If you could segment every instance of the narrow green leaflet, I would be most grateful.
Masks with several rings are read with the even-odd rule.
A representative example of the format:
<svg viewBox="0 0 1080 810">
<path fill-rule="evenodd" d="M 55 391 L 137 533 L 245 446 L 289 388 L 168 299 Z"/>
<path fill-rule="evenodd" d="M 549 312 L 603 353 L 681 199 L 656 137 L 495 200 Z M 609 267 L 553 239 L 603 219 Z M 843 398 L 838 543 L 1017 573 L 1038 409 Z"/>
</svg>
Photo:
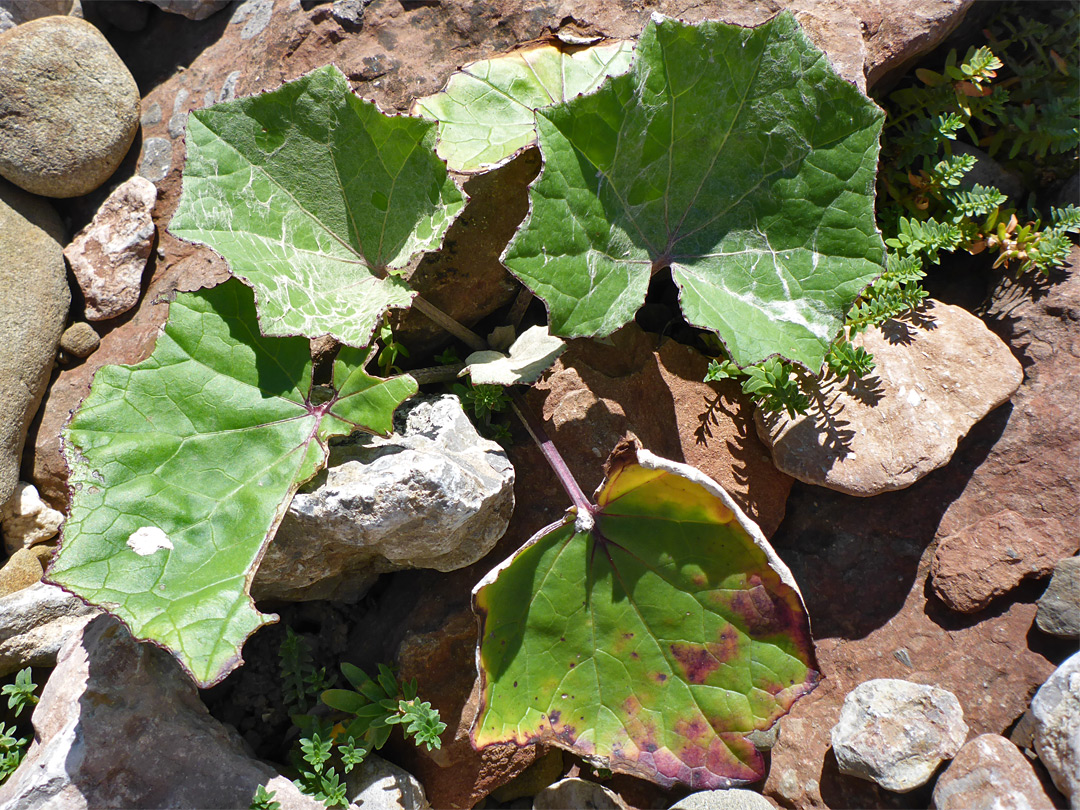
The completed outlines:
<svg viewBox="0 0 1080 810">
<path fill-rule="evenodd" d="M 543 374 L 567 348 L 567 344 L 558 338 L 551 337 L 545 326 L 535 326 L 526 330 L 509 348 L 507 354 L 489 350 L 474 352 L 466 358 L 467 365 L 459 376 L 470 375 L 473 385 L 488 384 L 507 386 L 517 384 L 532 384 Z"/>
<path fill-rule="evenodd" d="M 592 530 L 571 519 L 544 530 L 476 587 L 473 604 L 481 622 L 479 657 L 483 703 L 471 736 L 477 748 L 500 742 L 555 744 L 611 768 L 669 786 L 714 789 L 755 781 L 765 775 L 764 761 L 746 735 L 769 727 L 818 682 L 809 625 L 796 583 L 755 526 L 716 483 L 692 468 L 632 449 L 617 456 L 598 495 Z"/>
<path fill-rule="evenodd" d="M 470 63 L 452 76 L 442 92 L 416 101 L 413 113 L 439 121 L 438 154 L 456 171 L 468 173 L 488 170 L 500 165 L 536 140 L 534 110 L 595 90 L 605 77 L 627 71 L 633 52 L 633 42 L 617 42 L 585 48 L 546 44 L 494 59 Z"/>
<path fill-rule="evenodd" d="M 651 275 L 670 266 L 688 322 L 719 333 L 735 363 L 743 367 L 777 354 L 817 370 L 856 295 L 883 269 L 884 247 L 874 221 L 873 190 L 883 112 L 835 72 L 787 11 L 753 30 L 711 21 L 694 26 L 656 16 L 643 31 L 630 72 L 608 80 L 594 93 L 536 111 L 544 171 L 531 190 L 531 215 L 504 255 L 505 264 L 548 304 L 553 334 L 605 336 L 629 321 L 644 300 Z"/>
<path fill-rule="evenodd" d="M 407 307 L 414 293 L 392 272 L 404 267 L 418 253 L 438 248 L 447 227 L 465 205 L 463 196 L 434 152 L 435 124 L 415 118 L 383 115 L 376 106 L 353 95 L 342 72 L 329 65 L 271 92 L 195 111 L 189 116 L 182 200 L 169 226 L 172 234 L 211 246 L 227 260 L 233 273 L 257 289 L 261 331 L 269 335 L 330 335 L 349 346 L 366 346 L 380 315 L 389 307 Z"/>
<path fill-rule="evenodd" d="M 276 618 L 258 613 L 247 592 L 254 572 L 296 489 L 325 465 L 327 439 L 360 429 L 385 434 L 391 430 L 394 408 L 417 389 L 411 377 L 376 379 L 362 372 L 367 353 L 345 347 L 334 366 L 332 390 L 312 389 L 309 341 L 303 338 L 266 338 L 259 333 L 252 290 L 234 279 L 216 288 L 179 296 L 170 306 L 169 320 L 150 358 L 135 366 L 105 366 L 96 373 L 91 391 L 64 434 L 73 498 L 60 549 L 47 578 L 121 618 L 138 638 L 151 640 L 171 650 L 200 686 L 213 685 L 241 663 L 240 645 L 260 626 Z"/>
</svg>

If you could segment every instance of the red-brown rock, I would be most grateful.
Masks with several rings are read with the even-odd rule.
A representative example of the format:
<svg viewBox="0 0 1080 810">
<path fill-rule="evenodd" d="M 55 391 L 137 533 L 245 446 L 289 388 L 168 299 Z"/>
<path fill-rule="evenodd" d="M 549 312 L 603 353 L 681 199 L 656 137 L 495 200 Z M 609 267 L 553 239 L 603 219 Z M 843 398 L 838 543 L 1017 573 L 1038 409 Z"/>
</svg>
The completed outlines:
<svg viewBox="0 0 1080 810">
<path fill-rule="evenodd" d="M 1050 575 L 1058 561 L 1073 554 L 1080 545 L 1080 539 L 1074 534 L 1067 534 L 1058 520 L 1043 518 L 1026 518 L 1011 510 L 1004 510 L 980 520 L 941 541 L 934 555 L 931 567 L 932 586 L 938 597 L 955 610 L 966 613 L 981 610 L 995 597 L 1013 590 L 1025 577 L 1040 578 Z"/>
<path fill-rule="evenodd" d="M 1080 248 L 1073 247 L 1068 271 L 1052 273 L 1050 280 L 1027 288 L 1007 279 L 995 289 L 988 311 L 989 326 L 1010 343 L 1025 367 L 1025 380 L 1008 407 L 1001 409 L 1008 421 L 983 461 L 943 516 L 937 532 L 951 571 L 987 565 L 987 548 L 999 548 L 989 555 L 1009 557 L 1008 548 L 1016 555 L 1016 563 L 1005 563 L 1006 567 L 1047 576 L 1058 559 L 1070 556 L 1077 548 L 1076 526 L 1080 525 L 1080 404 Z M 994 526 L 995 516 L 1007 510 L 1015 516 L 1007 525 L 1012 536 L 987 541 L 986 528 Z"/>
<path fill-rule="evenodd" d="M 959 751 L 945 772 L 938 779 L 933 790 L 933 807 L 937 810 L 1053 810 L 1054 805 L 1043 789 L 1030 762 L 1013 743 L 1001 736 L 986 734 L 971 740 Z"/>
</svg>

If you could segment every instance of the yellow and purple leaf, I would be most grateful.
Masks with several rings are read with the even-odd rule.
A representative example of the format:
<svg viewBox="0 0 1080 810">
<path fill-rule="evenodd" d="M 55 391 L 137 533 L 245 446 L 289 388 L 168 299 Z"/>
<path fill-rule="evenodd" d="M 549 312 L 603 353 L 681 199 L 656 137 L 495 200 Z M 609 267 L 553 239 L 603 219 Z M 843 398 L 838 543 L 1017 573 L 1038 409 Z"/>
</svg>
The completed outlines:
<svg viewBox="0 0 1080 810">
<path fill-rule="evenodd" d="M 554 744 L 611 768 L 669 786 L 716 789 L 760 780 L 765 774 L 764 759 L 746 735 L 769 728 L 801 697 L 813 689 L 818 679 L 808 619 L 795 581 L 757 528 L 719 486 L 695 469 L 632 449 L 616 454 L 590 516 L 573 515 L 540 533 L 474 589 L 474 607 L 481 625 L 478 657 L 483 703 L 471 738 L 478 749 L 499 742 Z"/>
</svg>

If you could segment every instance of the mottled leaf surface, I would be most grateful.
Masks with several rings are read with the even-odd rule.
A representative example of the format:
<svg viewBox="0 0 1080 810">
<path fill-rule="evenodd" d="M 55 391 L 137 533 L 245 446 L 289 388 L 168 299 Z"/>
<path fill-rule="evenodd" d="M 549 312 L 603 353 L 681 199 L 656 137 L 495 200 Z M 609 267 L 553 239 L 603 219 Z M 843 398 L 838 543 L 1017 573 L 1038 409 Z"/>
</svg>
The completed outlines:
<svg viewBox="0 0 1080 810">
<path fill-rule="evenodd" d="M 380 315 L 388 308 L 408 306 L 413 294 L 393 271 L 404 267 L 418 253 L 438 248 L 446 229 L 462 208 L 465 199 L 434 152 L 435 124 L 415 118 L 383 115 L 376 106 L 353 95 L 340 71 L 329 65 L 271 92 L 194 111 L 187 120 L 187 153 L 181 202 L 169 229 L 179 237 L 211 246 L 228 261 L 231 271 L 256 289 L 262 333 L 271 335 L 331 336 L 350 346 L 366 346 Z"/>
<path fill-rule="evenodd" d="M 504 255 L 505 264 L 549 305 L 552 333 L 565 336 L 606 335 L 628 322 L 642 303 L 652 274 L 670 266 L 688 322 L 719 333 L 735 363 L 744 366 L 778 354 L 816 370 L 856 296 L 882 269 L 884 247 L 874 221 L 873 190 L 883 112 L 853 86 L 839 77 L 787 11 L 753 30 L 715 22 L 691 25 L 655 16 L 642 34 L 630 72 L 608 79 L 596 92 L 536 111 L 544 170 L 530 191 L 531 215 Z"/>
<path fill-rule="evenodd" d="M 507 386 L 517 384 L 532 384 L 549 368 L 567 347 L 565 342 L 550 335 L 545 326 L 535 326 L 526 330 L 509 348 L 508 353 L 486 350 L 472 353 L 466 359 L 467 364 L 461 375 L 469 374 L 474 385 L 487 384 Z"/>
<path fill-rule="evenodd" d="M 473 605 L 481 620 L 480 666 L 483 704 L 472 737 L 477 748 L 500 742 L 550 742 L 581 755 L 604 760 L 612 770 L 634 774 L 663 785 L 710 789 L 757 781 L 766 773 L 763 759 L 746 735 L 757 729 L 767 729 L 818 680 L 807 616 L 791 575 L 755 526 L 717 485 L 695 469 L 641 452 L 619 455 L 597 497 L 594 529 L 581 531 L 572 519 L 542 532 L 476 587 Z"/>
<path fill-rule="evenodd" d="M 595 90 L 606 76 L 625 72 L 633 53 L 633 42 L 617 42 L 581 49 L 551 43 L 493 59 L 470 63 L 452 76 L 443 92 L 418 100 L 414 106 L 414 113 L 439 121 L 438 153 L 457 172 L 478 172 L 496 167 L 536 140 L 534 110 Z"/>
<path fill-rule="evenodd" d="M 391 430 L 394 408 L 417 389 L 412 377 L 377 379 L 362 372 L 366 352 L 343 348 L 334 367 L 332 391 L 312 390 L 309 340 L 302 338 L 266 338 L 259 333 L 252 290 L 234 279 L 216 288 L 179 296 L 170 306 L 169 320 L 149 359 L 135 366 L 105 366 L 96 373 L 91 391 L 64 434 L 73 495 L 60 549 L 47 578 L 121 618 L 138 638 L 151 640 L 171 650 L 200 686 L 216 683 L 241 662 L 240 646 L 259 626 L 275 619 L 256 610 L 247 590 L 256 566 L 297 488 L 325 465 L 327 439 L 359 429 L 384 434 Z"/>
</svg>

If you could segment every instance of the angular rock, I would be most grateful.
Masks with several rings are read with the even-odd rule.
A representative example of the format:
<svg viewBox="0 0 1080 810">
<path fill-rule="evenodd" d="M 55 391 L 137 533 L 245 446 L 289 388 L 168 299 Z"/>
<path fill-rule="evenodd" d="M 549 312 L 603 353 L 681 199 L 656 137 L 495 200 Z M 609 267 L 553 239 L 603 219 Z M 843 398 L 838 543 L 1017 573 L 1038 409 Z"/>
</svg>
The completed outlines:
<svg viewBox="0 0 1080 810">
<path fill-rule="evenodd" d="M 431 806 L 426 799 L 422 785 L 410 773 L 375 754 L 370 754 L 346 776 L 347 796 L 353 806 L 359 806 L 366 810 L 430 810 Z"/>
<path fill-rule="evenodd" d="M 1060 665 L 1036 694 L 1031 705 L 1031 712 L 1036 724 L 1034 738 L 1035 749 L 1058 789 L 1069 799 L 1073 808 L 1080 806 L 1080 653 L 1076 653 Z"/>
<path fill-rule="evenodd" d="M 1067 270 L 1054 272 L 1049 279 L 1033 288 L 1005 276 L 992 293 L 986 316 L 990 327 L 1008 341 L 1025 365 L 1025 382 L 1007 405 L 987 420 L 995 426 L 972 452 L 981 453 L 979 466 L 972 471 L 961 492 L 957 493 L 941 518 L 936 534 L 939 539 L 951 538 L 952 554 L 963 554 L 959 538 L 976 539 L 964 529 L 1007 509 L 1021 516 L 1028 528 L 1024 536 L 1037 527 L 1044 550 L 1050 537 L 1075 538 L 1080 520 L 1080 421 L 1080 366 L 1075 355 L 1080 335 L 1080 247 L 1073 246 Z M 1029 550 L 1024 543 L 1013 549 L 1025 560 Z M 1073 551 L 1063 550 L 1058 557 L 1068 557 Z"/>
<path fill-rule="evenodd" d="M 34 20 L 0 34 L 0 175 L 32 193 L 61 198 L 80 196 L 96 189 L 116 170 L 132 142 L 139 124 L 139 92 L 133 77 L 102 34 L 92 25 L 78 18 L 53 16 Z"/>
<path fill-rule="evenodd" d="M 845 699 L 838 722 L 832 729 L 832 744 L 840 772 L 872 781 L 889 791 L 908 792 L 926 783 L 942 761 L 954 757 L 963 744 L 968 732 L 959 703 L 953 694 L 943 689 L 896 679 L 877 679 L 860 684 Z"/>
<path fill-rule="evenodd" d="M 702 791 L 690 794 L 673 805 L 668 810 L 773 810 L 773 804 L 760 794 L 749 790 L 735 789 Z"/>
<path fill-rule="evenodd" d="M 203 20 L 222 9 L 229 4 L 230 0 L 144 0 L 166 12 L 181 15 L 192 20 Z"/>
<path fill-rule="evenodd" d="M 46 389 L 67 314 L 70 298 L 62 252 L 63 228 L 58 217 L 48 204 L 0 181 L 0 297 L 0 503 L 7 502 L 15 490 L 26 431 Z"/>
<path fill-rule="evenodd" d="M 792 418 L 785 413 L 754 415 L 760 437 L 771 447 L 774 461 L 781 470 L 804 482 L 863 497 L 904 488 L 948 462 L 962 437 L 985 415 L 1009 399 L 1023 381 L 1023 370 L 1005 343 L 965 309 L 930 300 L 919 310 L 915 324 L 893 320 L 862 333 L 851 342 L 875 355 L 876 369 L 869 378 L 850 384 L 827 383 L 813 395 L 810 413 Z"/>
<path fill-rule="evenodd" d="M 1080 638 L 1080 558 L 1072 557 L 1060 561 L 1056 565 L 1048 587 L 1038 601 L 1038 609 L 1036 620 L 1038 627 L 1045 632 L 1059 637 L 1075 639 Z"/>
<path fill-rule="evenodd" d="M 867 44 L 866 73 L 868 86 L 872 86 L 889 75 L 898 75 L 920 56 L 934 49 L 960 24 L 974 0 L 916 0 L 904 1 L 884 0 L 879 3 L 868 3 L 857 6 L 854 11 L 862 18 Z"/>
<path fill-rule="evenodd" d="M 501 447 L 480 437 L 454 396 L 409 400 L 396 419 L 397 432 L 389 438 L 363 436 L 332 448 L 328 468 L 297 493 L 254 578 L 253 593 L 256 599 L 358 599 L 379 574 L 409 568 L 430 568 L 446 572 L 467 566 L 484 556 L 504 533 L 513 507 L 514 470 Z"/>
<path fill-rule="evenodd" d="M 533 804 L 534 810 L 563 810 L 567 808 L 591 808 L 597 810 L 628 810 L 627 805 L 612 791 L 597 783 L 577 778 L 567 778 L 545 788 L 536 795 Z"/>
<path fill-rule="evenodd" d="M 529 391 L 528 400 L 543 417 L 547 429 L 585 492 L 590 493 L 603 481 L 602 462 L 623 438 L 636 437 L 652 452 L 690 464 L 718 481 L 770 537 L 782 520 L 792 478 L 776 470 L 751 424 L 753 406 L 735 383 L 714 384 L 702 382 L 710 361 L 698 352 L 673 340 L 659 340 L 632 323 L 610 336 L 606 345 L 590 340 L 574 340 L 549 373 Z M 584 452 L 567 455 L 567 447 L 579 448 Z"/>
<path fill-rule="evenodd" d="M 8 554 L 12 554 L 18 549 L 45 542 L 56 536 L 64 520 L 64 515 L 46 504 L 40 497 L 35 486 L 20 481 L 8 502 L 0 506 L 0 528 L 3 534 L 5 548 Z"/>
<path fill-rule="evenodd" d="M 1042 787 L 1032 765 L 1014 744 L 1000 735 L 986 734 L 973 739 L 962 747 L 948 767 L 935 783 L 932 807 L 936 810 L 1053 810 L 1054 805 Z"/>
<path fill-rule="evenodd" d="M 58 652 L 69 637 L 101 611 L 87 605 L 75 596 L 54 585 L 38 582 L 29 587 L 0 598 L 0 677 L 6 676 L 27 666 L 50 667 L 55 665 Z"/>
<path fill-rule="evenodd" d="M 75 358 L 84 359 L 94 352 L 100 345 L 100 337 L 91 325 L 81 320 L 68 327 L 61 336 L 60 349 L 68 355 Z"/>
<path fill-rule="evenodd" d="M 142 176 L 134 176 L 118 186 L 103 203 L 90 224 L 76 235 L 63 252 L 83 292 L 86 304 L 85 314 L 89 321 L 107 320 L 127 312 L 138 302 L 142 277 L 152 246 L 155 229 L 151 214 L 156 198 L 156 187 Z"/>
<path fill-rule="evenodd" d="M 0 788 L 0 810 L 28 810 L 47 807 L 51 810 L 85 810 L 100 807 L 247 808 L 258 784 L 273 790 L 283 809 L 316 810 L 324 805 L 300 794 L 293 784 L 247 754 L 239 737 L 209 715 L 190 680 L 171 656 L 154 646 L 133 641 L 125 629 L 111 617 L 103 615 L 93 619 L 65 643 L 33 714 L 35 738 L 20 767 Z"/>
<path fill-rule="evenodd" d="M 1004 510 L 984 518 L 941 541 L 935 553 L 931 568 L 932 585 L 936 594 L 953 609 L 966 613 L 982 610 L 994 598 L 1012 590 L 1026 578 L 1042 578 L 1052 573 L 1056 562 L 1080 548 L 1080 538 L 1066 532 L 1058 520 L 1027 518 L 1011 510 Z"/>
<path fill-rule="evenodd" d="M 410 601 L 421 615 L 411 613 L 395 658 L 399 665 L 400 677 L 407 680 L 417 679 L 421 696 L 440 712 L 441 719 L 449 726 L 442 736 L 442 748 L 427 752 L 409 744 L 395 751 L 400 762 L 420 779 L 433 806 L 439 808 L 471 808 L 495 789 L 511 781 L 535 763 L 543 752 L 535 746 L 495 745 L 477 751 L 472 747 L 469 734 L 480 707 L 474 660 L 477 641 L 476 619 L 468 605 L 454 598 L 458 588 L 465 589 L 476 582 L 475 568 L 442 576 L 439 582 L 428 582 L 408 588 L 413 595 Z M 457 587 L 446 587 L 450 579 Z"/>
</svg>

